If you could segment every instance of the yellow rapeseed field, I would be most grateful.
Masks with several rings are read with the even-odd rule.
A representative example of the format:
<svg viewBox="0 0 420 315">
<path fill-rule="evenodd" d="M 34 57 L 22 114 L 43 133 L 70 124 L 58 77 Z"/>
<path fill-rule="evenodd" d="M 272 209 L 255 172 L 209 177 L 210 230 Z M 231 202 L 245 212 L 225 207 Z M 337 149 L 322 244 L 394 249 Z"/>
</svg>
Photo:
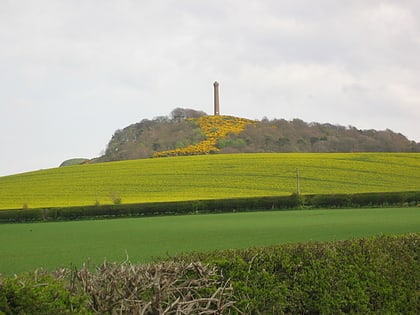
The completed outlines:
<svg viewBox="0 0 420 315">
<path fill-rule="evenodd" d="M 420 154 L 416 153 L 262 153 L 260 154 L 217 154 L 148 159 L 63 167 L 9 176 L 0 178 L 0 209 L 12 209 L 103 204 L 111 204 L 115 198 L 119 198 L 123 204 L 147 202 L 210 199 L 240 197 L 288 195 L 296 191 L 296 171 L 300 173 L 300 189 L 302 194 L 325 193 L 387 192 L 392 191 L 420 191 Z"/>
</svg>

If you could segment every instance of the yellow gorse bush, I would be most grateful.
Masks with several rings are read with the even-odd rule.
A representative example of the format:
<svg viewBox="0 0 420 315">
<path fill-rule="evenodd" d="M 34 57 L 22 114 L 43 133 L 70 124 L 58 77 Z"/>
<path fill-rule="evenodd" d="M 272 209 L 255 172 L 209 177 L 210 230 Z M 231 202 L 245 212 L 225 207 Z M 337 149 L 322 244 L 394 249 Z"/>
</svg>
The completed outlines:
<svg viewBox="0 0 420 315">
<path fill-rule="evenodd" d="M 206 139 L 196 144 L 190 145 L 186 147 L 177 149 L 155 152 L 153 157 L 182 156 L 185 155 L 201 155 L 219 151 L 216 145 L 219 140 L 225 137 L 230 133 L 237 134 L 244 130 L 247 125 L 254 124 L 255 122 L 251 120 L 229 116 L 203 116 L 192 120 L 196 122 L 206 136 Z"/>
</svg>

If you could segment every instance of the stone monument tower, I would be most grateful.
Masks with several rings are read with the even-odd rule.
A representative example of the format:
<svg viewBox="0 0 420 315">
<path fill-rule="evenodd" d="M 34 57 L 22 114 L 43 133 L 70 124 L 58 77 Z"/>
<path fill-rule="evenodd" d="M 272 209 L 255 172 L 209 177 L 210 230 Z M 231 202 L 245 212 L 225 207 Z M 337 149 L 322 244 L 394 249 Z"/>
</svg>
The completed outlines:
<svg viewBox="0 0 420 315">
<path fill-rule="evenodd" d="M 219 96 L 219 84 L 216 80 L 213 85 L 214 87 L 214 115 L 216 116 L 220 115 L 220 111 Z"/>
</svg>

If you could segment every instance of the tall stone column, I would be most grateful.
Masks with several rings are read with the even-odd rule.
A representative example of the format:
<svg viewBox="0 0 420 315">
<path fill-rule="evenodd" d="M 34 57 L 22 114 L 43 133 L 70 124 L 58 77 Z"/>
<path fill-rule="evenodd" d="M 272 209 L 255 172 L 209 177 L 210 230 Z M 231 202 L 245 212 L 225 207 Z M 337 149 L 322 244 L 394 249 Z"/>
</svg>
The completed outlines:
<svg viewBox="0 0 420 315">
<path fill-rule="evenodd" d="M 216 80 L 213 85 L 214 87 L 214 114 L 215 116 L 220 115 L 220 111 L 219 96 L 219 84 Z"/>
</svg>

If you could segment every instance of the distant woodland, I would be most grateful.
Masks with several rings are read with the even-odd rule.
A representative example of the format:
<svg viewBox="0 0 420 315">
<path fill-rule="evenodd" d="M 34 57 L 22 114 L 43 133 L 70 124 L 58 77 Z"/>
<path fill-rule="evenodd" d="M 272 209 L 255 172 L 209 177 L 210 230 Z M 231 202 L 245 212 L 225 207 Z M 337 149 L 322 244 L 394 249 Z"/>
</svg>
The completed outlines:
<svg viewBox="0 0 420 315">
<path fill-rule="evenodd" d="M 389 130 L 379 131 L 371 129 L 363 130 L 350 126 L 346 127 L 327 123 L 308 123 L 298 119 L 288 121 L 284 119 L 264 119 L 248 125 L 239 133 L 232 133 L 223 138 L 217 140 L 217 151 L 210 153 L 240 153 L 263 152 L 420 152 L 420 144 L 409 140 L 403 135 Z M 198 143 L 206 139 L 206 135 L 195 120 L 207 113 L 191 109 L 176 108 L 167 116 L 157 117 L 151 120 L 146 119 L 115 132 L 107 147 L 104 155 L 91 162 L 102 162 L 153 157 L 154 152 L 179 149 Z"/>
</svg>

